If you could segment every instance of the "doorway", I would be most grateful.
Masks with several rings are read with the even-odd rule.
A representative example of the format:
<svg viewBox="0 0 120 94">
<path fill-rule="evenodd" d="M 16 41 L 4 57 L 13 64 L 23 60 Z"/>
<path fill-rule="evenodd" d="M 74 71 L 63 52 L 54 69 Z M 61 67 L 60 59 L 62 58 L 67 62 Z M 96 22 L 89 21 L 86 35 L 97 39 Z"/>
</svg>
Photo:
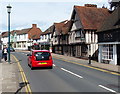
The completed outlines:
<svg viewBox="0 0 120 94">
<path fill-rule="evenodd" d="M 117 47 L 117 65 L 120 65 L 120 44 L 118 44 Z"/>
</svg>

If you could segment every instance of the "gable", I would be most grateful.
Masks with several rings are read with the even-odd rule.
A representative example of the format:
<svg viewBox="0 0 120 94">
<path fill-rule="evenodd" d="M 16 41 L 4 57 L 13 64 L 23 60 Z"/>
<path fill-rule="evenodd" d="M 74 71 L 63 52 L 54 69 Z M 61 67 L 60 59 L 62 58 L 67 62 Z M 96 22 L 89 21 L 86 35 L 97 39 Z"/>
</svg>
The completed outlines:
<svg viewBox="0 0 120 94">
<path fill-rule="evenodd" d="M 113 13 L 112 11 L 112 14 L 108 17 L 107 18 L 103 23 L 103 24 L 99 30 L 96 32 L 101 32 L 110 30 L 115 29 L 116 29 L 120 28 L 120 14 L 119 16 L 120 11 L 120 7 L 119 6 L 116 10 L 115 9 Z"/>
<path fill-rule="evenodd" d="M 40 38 L 40 34 L 43 32 L 38 28 L 32 28 L 28 33 L 28 38 L 31 39 L 39 39 Z"/>
<path fill-rule="evenodd" d="M 100 8 L 90 7 L 78 6 L 74 6 L 73 14 L 72 15 L 71 19 L 73 22 L 74 24 L 74 22 L 76 23 L 69 28 L 73 27 L 72 28 L 73 31 L 75 27 L 75 29 L 77 29 L 81 28 L 86 29 L 97 30 L 99 27 L 100 29 L 100 27 L 102 23 L 106 18 L 106 16 L 107 18 L 109 14 L 108 9 Z M 76 21 L 77 19 L 78 21 L 79 22 Z"/>
<path fill-rule="evenodd" d="M 73 20 L 73 22 L 72 27 L 70 31 L 72 31 L 77 30 L 82 28 L 82 24 L 79 17 L 77 13 L 76 12 Z"/>
</svg>

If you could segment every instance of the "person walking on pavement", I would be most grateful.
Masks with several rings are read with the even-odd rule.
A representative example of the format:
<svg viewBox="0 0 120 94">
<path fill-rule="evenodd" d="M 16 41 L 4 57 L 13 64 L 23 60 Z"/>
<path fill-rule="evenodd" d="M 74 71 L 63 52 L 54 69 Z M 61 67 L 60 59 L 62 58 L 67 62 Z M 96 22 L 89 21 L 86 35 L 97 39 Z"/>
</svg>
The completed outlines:
<svg viewBox="0 0 120 94">
<path fill-rule="evenodd" d="M 5 61 L 7 60 L 7 54 L 8 50 L 7 52 L 7 47 L 5 46 L 2 51 L 2 55 Z"/>
</svg>

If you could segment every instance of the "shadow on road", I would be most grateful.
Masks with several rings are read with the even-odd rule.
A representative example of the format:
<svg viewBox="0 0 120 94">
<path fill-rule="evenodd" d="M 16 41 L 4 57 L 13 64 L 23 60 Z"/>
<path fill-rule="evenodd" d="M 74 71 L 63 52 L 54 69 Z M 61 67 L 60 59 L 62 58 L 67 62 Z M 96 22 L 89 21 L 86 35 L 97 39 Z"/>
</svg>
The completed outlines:
<svg viewBox="0 0 120 94">
<path fill-rule="evenodd" d="M 23 82 L 19 83 L 19 89 L 13 94 L 18 94 L 23 87 L 28 86 L 26 85 L 30 83 L 28 82 Z"/>
<path fill-rule="evenodd" d="M 51 67 L 36 67 L 32 70 L 41 70 L 52 69 Z"/>
</svg>

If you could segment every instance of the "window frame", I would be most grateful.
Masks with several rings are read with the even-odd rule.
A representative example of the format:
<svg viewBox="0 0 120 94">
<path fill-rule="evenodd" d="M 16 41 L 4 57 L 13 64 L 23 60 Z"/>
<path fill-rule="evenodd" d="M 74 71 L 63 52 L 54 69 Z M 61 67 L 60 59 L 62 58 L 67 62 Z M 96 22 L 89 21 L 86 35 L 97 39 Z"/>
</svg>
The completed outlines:
<svg viewBox="0 0 120 94">
<path fill-rule="evenodd" d="M 113 60 L 113 45 L 111 44 L 105 44 L 104 46 L 103 44 L 102 53 L 102 59 L 105 60 Z"/>
</svg>

